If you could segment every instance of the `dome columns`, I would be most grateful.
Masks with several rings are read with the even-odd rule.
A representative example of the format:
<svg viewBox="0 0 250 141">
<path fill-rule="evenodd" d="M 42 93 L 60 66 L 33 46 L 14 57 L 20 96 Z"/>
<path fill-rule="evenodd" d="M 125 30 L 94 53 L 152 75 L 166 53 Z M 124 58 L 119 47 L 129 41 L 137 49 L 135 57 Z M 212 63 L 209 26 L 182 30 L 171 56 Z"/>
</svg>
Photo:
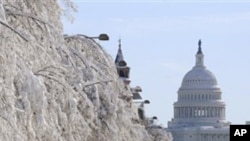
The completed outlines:
<svg viewBox="0 0 250 141">
<path fill-rule="evenodd" d="M 185 119 L 202 118 L 209 118 L 223 120 L 225 119 L 225 107 L 208 107 L 195 106 L 191 107 L 175 107 L 174 110 L 174 118 L 176 119 L 180 119 L 185 118 Z"/>
<path fill-rule="evenodd" d="M 185 121 L 186 120 L 204 119 L 209 120 L 207 119 L 220 120 L 225 120 L 225 103 L 219 100 L 214 101 L 212 100 L 210 101 L 202 101 L 204 102 L 198 101 L 178 101 L 174 103 L 174 119 L 181 120 Z"/>
</svg>

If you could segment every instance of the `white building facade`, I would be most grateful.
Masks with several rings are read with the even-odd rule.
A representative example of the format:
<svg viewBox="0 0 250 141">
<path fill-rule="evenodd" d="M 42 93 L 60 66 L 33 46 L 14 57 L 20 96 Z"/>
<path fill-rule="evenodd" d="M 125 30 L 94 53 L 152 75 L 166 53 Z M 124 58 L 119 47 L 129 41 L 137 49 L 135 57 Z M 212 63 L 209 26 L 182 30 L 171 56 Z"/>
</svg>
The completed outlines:
<svg viewBox="0 0 250 141">
<path fill-rule="evenodd" d="M 168 127 L 166 130 L 171 132 L 173 136 L 174 141 L 229 141 L 229 128 L 230 122 L 226 121 L 225 114 L 225 103 L 221 100 L 221 96 L 222 92 L 218 85 L 216 78 L 212 72 L 207 69 L 204 65 L 204 56 L 202 52 L 201 45 L 201 40 L 198 44 L 199 47 L 196 56 L 195 66 L 184 76 L 181 86 L 178 91 L 178 100 L 174 104 L 174 118 L 168 122 Z"/>
</svg>

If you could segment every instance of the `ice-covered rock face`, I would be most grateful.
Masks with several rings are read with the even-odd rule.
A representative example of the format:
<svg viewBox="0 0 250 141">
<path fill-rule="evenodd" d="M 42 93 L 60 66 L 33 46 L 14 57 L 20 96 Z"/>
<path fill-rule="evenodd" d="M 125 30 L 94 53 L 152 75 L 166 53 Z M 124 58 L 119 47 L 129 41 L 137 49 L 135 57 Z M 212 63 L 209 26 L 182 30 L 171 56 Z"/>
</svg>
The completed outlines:
<svg viewBox="0 0 250 141">
<path fill-rule="evenodd" d="M 60 21 L 60 9 L 56 1 L 52 0 L 39 1 L 35 0 L 0 0 L 0 103 L 0 141 L 33 141 L 37 140 L 44 141 L 126 141 L 148 141 L 153 139 L 144 126 L 140 124 L 135 105 L 131 101 L 131 92 L 126 89 L 122 81 L 119 80 L 112 58 L 97 44 L 92 40 L 77 36 L 63 37 L 62 25 Z M 161 140 L 169 140 L 165 138 Z"/>
</svg>

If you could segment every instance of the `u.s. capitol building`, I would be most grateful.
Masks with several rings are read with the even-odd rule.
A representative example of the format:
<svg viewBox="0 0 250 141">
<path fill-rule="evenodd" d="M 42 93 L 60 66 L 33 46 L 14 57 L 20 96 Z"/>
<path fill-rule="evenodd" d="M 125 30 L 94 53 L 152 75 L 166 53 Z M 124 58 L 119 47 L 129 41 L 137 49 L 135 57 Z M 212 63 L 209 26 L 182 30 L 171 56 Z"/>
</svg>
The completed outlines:
<svg viewBox="0 0 250 141">
<path fill-rule="evenodd" d="M 204 66 L 204 56 L 201 47 L 201 41 L 199 41 L 198 46 L 198 50 L 196 54 L 196 60 L 195 65 L 184 77 L 181 86 L 178 91 L 178 100 L 174 104 L 174 118 L 168 122 L 168 127 L 166 130 L 171 132 L 173 136 L 174 141 L 229 141 L 229 128 L 230 122 L 226 121 L 225 114 L 225 103 L 221 100 L 221 96 L 222 92 L 218 85 L 215 75 Z"/>
</svg>

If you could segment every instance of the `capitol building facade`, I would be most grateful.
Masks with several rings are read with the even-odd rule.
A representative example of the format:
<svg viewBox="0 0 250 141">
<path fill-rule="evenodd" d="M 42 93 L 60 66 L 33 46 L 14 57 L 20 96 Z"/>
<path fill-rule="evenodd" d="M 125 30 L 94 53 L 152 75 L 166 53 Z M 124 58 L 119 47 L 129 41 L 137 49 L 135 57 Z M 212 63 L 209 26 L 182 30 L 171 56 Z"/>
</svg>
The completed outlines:
<svg viewBox="0 0 250 141">
<path fill-rule="evenodd" d="M 178 100 L 174 104 L 174 118 L 168 122 L 168 126 L 167 131 L 171 132 L 174 140 L 172 141 L 229 141 L 229 128 L 230 122 L 226 121 L 225 112 L 225 103 L 223 102 L 221 97 L 222 93 L 220 88 L 218 85 L 215 75 L 204 66 L 204 56 L 201 47 L 201 40 L 199 40 L 198 46 L 198 50 L 195 57 L 196 57 L 195 65 L 184 77 L 181 86 L 178 91 Z"/>
</svg>

